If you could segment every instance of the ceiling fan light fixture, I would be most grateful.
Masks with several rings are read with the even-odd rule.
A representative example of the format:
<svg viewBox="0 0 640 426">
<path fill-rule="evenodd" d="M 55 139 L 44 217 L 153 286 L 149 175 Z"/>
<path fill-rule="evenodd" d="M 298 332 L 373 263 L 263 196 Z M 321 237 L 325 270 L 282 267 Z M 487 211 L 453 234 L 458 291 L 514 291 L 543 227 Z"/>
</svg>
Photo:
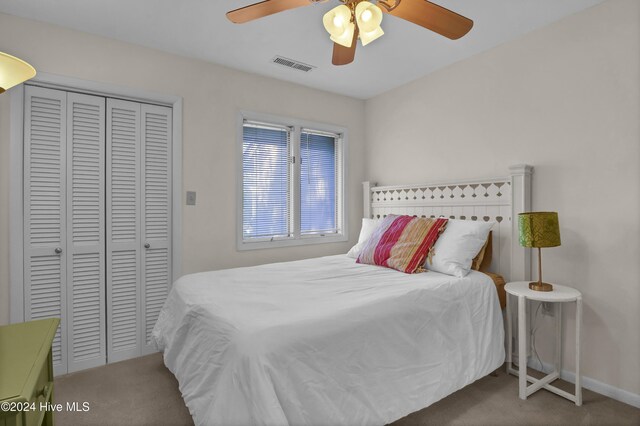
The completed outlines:
<svg viewBox="0 0 640 426">
<path fill-rule="evenodd" d="M 325 28 L 330 35 L 330 39 L 336 43 L 346 47 L 351 47 L 353 39 L 353 35 L 355 30 L 355 25 L 352 21 L 352 14 L 350 8 L 345 5 L 340 5 L 326 13 L 323 17 L 323 23 Z"/>
<path fill-rule="evenodd" d="M 36 70 L 28 63 L 20 59 L 2 52 L 0 52 L 0 93 L 4 92 L 12 87 L 32 78 L 36 75 Z"/>
<path fill-rule="evenodd" d="M 377 6 L 367 1 L 362 1 L 355 7 L 355 15 L 359 30 L 363 32 L 370 32 L 380 27 L 383 17 L 382 10 Z"/>
<path fill-rule="evenodd" d="M 383 30 L 379 26 L 378 28 L 374 30 L 369 32 L 365 32 L 363 31 L 359 33 L 359 36 L 363 46 L 365 46 L 371 42 L 375 40 L 384 34 Z"/>
<path fill-rule="evenodd" d="M 357 4 L 355 11 L 356 20 L 358 25 L 360 39 L 363 45 L 364 46 L 383 35 L 384 33 L 380 26 L 383 16 L 382 10 L 377 6 L 367 1 L 362 1 Z"/>
<path fill-rule="evenodd" d="M 349 23 L 343 33 L 338 36 L 331 36 L 330 39 L 335 42 L 345 47 L 350 48 L 353 42 L 353 37 L 355 29 L 355 24 Z"/>
</svg>

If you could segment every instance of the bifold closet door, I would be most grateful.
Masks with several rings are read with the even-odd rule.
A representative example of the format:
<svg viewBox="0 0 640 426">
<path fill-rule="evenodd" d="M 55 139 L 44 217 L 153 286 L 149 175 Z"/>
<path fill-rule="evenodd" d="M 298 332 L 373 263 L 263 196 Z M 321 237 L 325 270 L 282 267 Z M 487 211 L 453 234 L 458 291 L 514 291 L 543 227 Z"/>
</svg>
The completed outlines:
<svg viewBox="0 0 640 426">
<path fill-rule="evenodd" d="M 24 203 L 24 248 L 25 320 L 53 317 L 62 319 L 53 344 L 54 373 L 61 374 L 104 364 L 106 360 L 105 331 L 105 305 L 104 172 L 104 118 L 105 98 L 83 95 L 56 90 L 27 86 L 25 90 Z"/>
<path fill-rule="evenodd" d="M 155 352 L 157 350 L 150 340 L 153 328 L 166 298 L 171 284 L 171 174 L 172 108 L 145 104 L 141 106 L 142 122 L 142 231 L 143 235 L 142 262 L 142 312 L 143 354 Z"/>
<path fill-rule="evenodd" d="M 68 371 L 71 372 L 106 364 L 105 288 L 105 98 L 74 93 L 67 93 L 67 171 L 66 175 L 67 203 L 66 215 L 67 225 L 67 291 Z"/>
<path fill-rule="evenodd" d="M 28 86 L 25 91 L 24 151 L 24 304 L 25 321 L 54 317 L 61 318 L 60 326 L 55 335 L 52 349 L 54 370 L 57 375 L 67 372 L 66 257 L 66 158 L 67 92 Z"/>
<path fill-rule="evenodd" d="M 109 362 L 115 362 L 141 355 L 142 342 L 141 327 L 141 253 L 142 243 L 140 182 L 141 176 L 141 107 L 140 103 L 111 99 L 107 99 L 107 276 L 107 342 Z"/>
<path fill-rule="evenodd" d="M 172 112 L 170 108 L 112 99 L 107 99 L 107 287 L 108 357 L 110 363 L 157 351 L 150 341 L 151 333 L 168 292 L 171 276 L 171 168 Z"/>
</svg>

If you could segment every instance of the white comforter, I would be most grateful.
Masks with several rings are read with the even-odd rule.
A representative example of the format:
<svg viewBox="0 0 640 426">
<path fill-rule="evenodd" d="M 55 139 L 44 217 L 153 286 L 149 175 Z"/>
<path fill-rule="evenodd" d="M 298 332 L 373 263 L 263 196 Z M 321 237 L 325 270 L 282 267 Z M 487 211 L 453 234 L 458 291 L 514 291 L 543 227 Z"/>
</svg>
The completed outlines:
<svg viewBox="0 0 640 426">
<path fill-rule="evenodd" d="M 155 341 L 164 354 L 165 363 L 178 379 L 183 398 L 197 425 L 383 425 L 429 405 L 496 369 L 504 362 L 504 333 L 501 313 L 494 286 L 488 276 L 473 271 L 463 279 L 432 272 L 409 275 L 385 268 L 359 264 L 343 255 L 186 275 L 174 284 L 153 331 Z"/>
</svg>

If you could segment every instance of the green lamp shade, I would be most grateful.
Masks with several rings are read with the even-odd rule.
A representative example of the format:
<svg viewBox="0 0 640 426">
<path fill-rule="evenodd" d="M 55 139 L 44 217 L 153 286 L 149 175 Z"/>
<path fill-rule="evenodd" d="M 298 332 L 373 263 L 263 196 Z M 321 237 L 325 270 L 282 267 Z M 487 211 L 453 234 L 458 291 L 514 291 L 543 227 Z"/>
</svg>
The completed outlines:
<svg viewBox="0 0 640 426">
<path fill-rule="evenodd" d="M 535 248 L 560 246 L 561 243 L 558 216 L 557 212 L 527 212 L 518 214 L 519 232 L 519 241 L 521 246 L 526 247 L 535 247 Z"/>
</svg>

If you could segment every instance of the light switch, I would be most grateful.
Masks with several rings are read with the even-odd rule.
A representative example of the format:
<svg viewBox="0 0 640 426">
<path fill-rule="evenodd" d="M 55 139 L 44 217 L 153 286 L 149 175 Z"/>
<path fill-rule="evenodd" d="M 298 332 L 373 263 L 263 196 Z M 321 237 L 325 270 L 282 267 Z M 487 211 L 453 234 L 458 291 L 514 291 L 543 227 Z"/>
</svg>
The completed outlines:
<svg viewBox="0 0 640 426">
<path fill-rule="evenodd" d="M 186 196 L 186 205 L 196 205 L 196 192 L 194 191 L 187 191 Z"/>
</svg>

